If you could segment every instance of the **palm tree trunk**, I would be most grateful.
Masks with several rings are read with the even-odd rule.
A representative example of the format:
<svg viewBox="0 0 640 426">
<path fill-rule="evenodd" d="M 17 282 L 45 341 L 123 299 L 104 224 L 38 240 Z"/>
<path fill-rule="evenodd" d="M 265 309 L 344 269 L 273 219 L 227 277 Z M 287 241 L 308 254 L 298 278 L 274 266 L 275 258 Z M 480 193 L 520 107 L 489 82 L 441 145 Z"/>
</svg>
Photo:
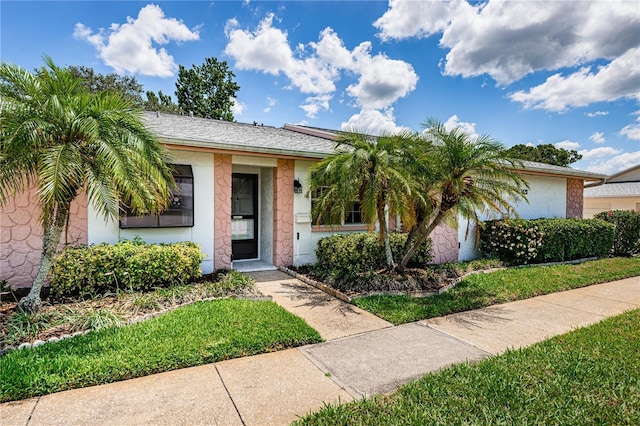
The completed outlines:
<svg viewBox="0 0 640 426">
<path fill-rule="evenodd" d="M 393 269 L 393 254 L 391 251 L 391 242 L 389 239 L 389 228 L 387 222 L 387 217 L 384 204 L 378 203 L 378 222 L 380 225 L 380 236 L 382 239 L 384 246 L 384 256 L 387 263 L 387 267 L 389 270 Z"/>
<path fill-rule="evenodd" d="M 405 253 L 402 259 L 396 268 L 398 272 L 404 272 L 409 261 L 418 249 L 427 239 L 433 231 L 442 221 L 446 215 L 447 210 L 439 210 L 437 214 L 429 224 L 421 223 L 411 244 L 405 251 Z M 409 244 L 409 239 L 406 243 Z"/>
<path fill-rule="evenodd" d="M 43 245 L 41 259 L 37 274 L 28 295 L 19 301 L 19 306 L 25 311 L 31 313 L 37 312 L 40 308 L 41 304 L 41 291 L 52 264 L 53 259 L 56 253 L 59 242 L 61 238 L 62 232 L 68 217 L 70 208 L 70 203 L 58 204 L 52 211 L 53 219 L 45 220 L 44 225 Z"/>
</svg>

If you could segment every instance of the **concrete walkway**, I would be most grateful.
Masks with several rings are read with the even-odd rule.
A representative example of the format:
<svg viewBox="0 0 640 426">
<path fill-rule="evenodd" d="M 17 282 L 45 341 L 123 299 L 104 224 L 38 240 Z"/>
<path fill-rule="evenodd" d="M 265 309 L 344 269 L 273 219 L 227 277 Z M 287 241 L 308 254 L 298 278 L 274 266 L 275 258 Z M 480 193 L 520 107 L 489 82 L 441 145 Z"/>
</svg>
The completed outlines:
<svg viewBox="0 0 640 426">
<path fill-rule="evenodd" d="M 307 320 L 327 341 L 320 344 L 189 368 L 116 383 L 69 391 L 0 405 L 0 425 L 129 425 L 151 424 L 272 425 L 286 424 L 302 415 L 321 408 L 324 402 L 346 402 L 364 395 L 389 392 L 408 381 L 457 362 L 476 361 L 513 347 L 525 346 L 640 306 L 640 281 L 638 277 L 530 299 L 395 327 L 368 313 L 324 295 L 313 288 L 274 271 L 254 276 L 261 281 L 257 286 L 278 303 Z"/>
</svg>

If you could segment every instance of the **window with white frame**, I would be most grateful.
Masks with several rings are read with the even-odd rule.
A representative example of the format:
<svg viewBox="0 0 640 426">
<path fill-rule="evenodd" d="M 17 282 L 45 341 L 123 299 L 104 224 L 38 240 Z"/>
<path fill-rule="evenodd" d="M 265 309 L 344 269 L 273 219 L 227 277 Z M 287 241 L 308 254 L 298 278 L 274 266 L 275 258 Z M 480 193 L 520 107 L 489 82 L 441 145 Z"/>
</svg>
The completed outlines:
<svg viewBox="0 0 640 426">
<path fill-rule="evenodd" d="M 359 225 L 363 224 L 361 206 L 359 202 L 355 201 L 351 206 L 351 208 L 346 214 L 343 220 L 342 225 L 352 225 L 356 224 Z M 313 212 L 315 206 L 319 197 L 323 194 L 327 187 L 321 187 L 311 192 L 312 225 L 327 225 L 325 220 L 321 219 L 318 223 L 318 218 Z"/>
</svg>

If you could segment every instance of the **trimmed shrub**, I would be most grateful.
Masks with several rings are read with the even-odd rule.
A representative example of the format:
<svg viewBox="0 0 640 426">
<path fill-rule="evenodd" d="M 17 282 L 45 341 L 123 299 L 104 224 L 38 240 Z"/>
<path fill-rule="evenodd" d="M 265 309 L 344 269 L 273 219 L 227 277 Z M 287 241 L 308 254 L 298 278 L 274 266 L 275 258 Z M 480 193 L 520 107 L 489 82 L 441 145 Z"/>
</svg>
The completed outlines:
<svg viewBox="0 0 640 426">
<path fill-rule="evenodd" d="M 143 291 L 161 287 L 167 287 L 188 282 L 201 275 L 200 264 L 204 256 L 197 244 L 190 242 L 185 242 L 170 244 L 146 244 L 139 239 L 132 241 L 122 241 L 116 244 L 100 244 L 87 247 L 67 247 L 55 258 L 51 271 L 51 298 L 76 297 L 74 296 L 89 297 L 116 292 L 120 290 Z"/>
<path fill-rule="evenodd" d="M 375 271 L 386 267 L 386 263 L 383 245 L 380 243 L 378 233 L 352 233 L 350 234 L 337 234 L 320 239 L 316 251 L 317 260 L 316 270 L 323 278 L 332 277 L 345 281 L 352 280 L 360 275 Z M 429 238 L 412 257 L 408 266 L 423 266 L 432 259 L 432 243 Z M 394 259 L 398 259 L 406 242 L 407 235 L 402 233 L 390 233 L 390 242 Z"/>
<path fill-rule="evenodd" d="M 481 233 L 481 251 L 487 255 L 496 257 L 512 264 L 538 263 L 573 260 L 583 258 L 601 256 L 609 254 L 613 243 L 613 226 L 601 220 L 595 219 L 564 219 L 551 219 L 487 221 Z"/>
<path fill-rule="evenodd" d="M 421 282 L 430 280 L 431 276 L 427 273 L 420 273 L 420 279 L 416 281 L 405 276 L 400 277 L 395 274 L 379 274 L 375 272 L 383 269 L 387 266 L 384 253 L 384 249 L 377 234 L 369 232 L 367 233 L 337 234 L 320 239 L 316 250 L 317 262 L 314 267 L 314 272 L 321 280 L 339 290 L 361 292 L 415 289 L 421 289 Z M 432 258 L 431 250 L 432 242 L 429 238 L 413 256 L 407 266 L 423 268 Z M 407 234 L 392 232 L 389 236 L 394 260 L 398 260 L 407 240 Z"/>
<path fill-rule="evenodd" d="M 576 259 L 609 255 L 613 244 L 614 230 L 612 225 L 597 219 L 538 219 L 534 221 L 543 233 L 543 246 L 538 258 L 540 262 L 548 262 L 574 260 Z"/>
<path fill-rule="evenodd" d="M 543 234 L 539 229 L 532 221 L 517 219 L 512 219 L 508 220 L 495 220 L 485 222 L 480 234 L 480 250 L 485 256 L 497 258 L 504 262 L 511 264 L 521 264 L 534 263 L 542 247 Z"/>
<path fill-rule="evenodd" d="M 610 211 L 598 213 L 594 217 L 614 224 L 615 229 L 614 233 L 613 254 L 619 256 L 629 256 L 640 253 L 640 212 L 620 210 Z"/>
</svg>

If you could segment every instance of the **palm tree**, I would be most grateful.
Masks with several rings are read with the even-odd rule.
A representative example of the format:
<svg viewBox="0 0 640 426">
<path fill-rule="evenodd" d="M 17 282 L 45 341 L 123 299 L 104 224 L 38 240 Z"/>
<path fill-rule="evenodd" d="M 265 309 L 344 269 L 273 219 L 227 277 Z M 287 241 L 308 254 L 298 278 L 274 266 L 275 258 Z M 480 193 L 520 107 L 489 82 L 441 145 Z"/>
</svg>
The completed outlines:
<svg viewBox="0 0 640 426">
<path fill-rule="evenodd" d="M 408 217 L 411 197 L 417 193 L 416 181 L 406 166 L 408 158 L 404 145 L 415 139 L 418 135 L 408 132 L 396 135 L 382 135 L 375 138 L 359 132 L 340 133 L 335 152 L 314 166 L 310 175 L 310 191 L 320 191 L 313 212 L 318 222 L 340 225 L 356 200 L 360 202 L 363 220 L 372 229 L 376 222 L 379 224 L 379 235 L 384 247 L 386 262 L 389 268 L 395 266 L 388 236 L 387 215 L 398 215 L 406 221 L 412 220 Z"/>
<path fill-rule="evenodd" d="M 51 266 L 64 227 L 67 222 L 71 203 L 81 191 L 85 191 L 93 206 L 107 218 L 118 218 L 121 201 L 137 213 L 155 213 L 165 208 L 174 183 L 164 150 L 154 137 L 143 125 L 141 112 L 119 94 L 114 92 L 88 93 L 81 83 L 68 69 L 57 67 L 49 57 L 44 57 L 44 67 L 33 74 L 16 65 L 0 63 L 0 206 L 11 196 L 34 186 L 37 190 L 41 212 L 40 220 L 44 233 L 41 260 L 30 293 L 20 301 L 20 307 L 29 312 L 38 311 L 40 304 L 40 292 Z"/>
<path fill-rule="evenodd" d="M 424 132 L 424 155 L 417 165 L 423 172 L 417 171 L 423 177 L 422 198 L 413 198 L 414 218 L 414 225 L 409 227 L 409 232 L 402 259 L 396 268 L 402 272 L 414 253 L 440 223 L 447 222 L 455 222 L 457 215 L 479 223 L 479 212 L 496 211 L 505 214 L 517 215 L 512 203 L 525 198 L 523 190 L 528 188 L 528 184 L 514 169 L 518 163 L 505 152 L 503 145 L 487 135 L 473 138 L 459 128 L 449 131 L 438 121 L 432 119 L 423 124 Z"/>
</svg>

